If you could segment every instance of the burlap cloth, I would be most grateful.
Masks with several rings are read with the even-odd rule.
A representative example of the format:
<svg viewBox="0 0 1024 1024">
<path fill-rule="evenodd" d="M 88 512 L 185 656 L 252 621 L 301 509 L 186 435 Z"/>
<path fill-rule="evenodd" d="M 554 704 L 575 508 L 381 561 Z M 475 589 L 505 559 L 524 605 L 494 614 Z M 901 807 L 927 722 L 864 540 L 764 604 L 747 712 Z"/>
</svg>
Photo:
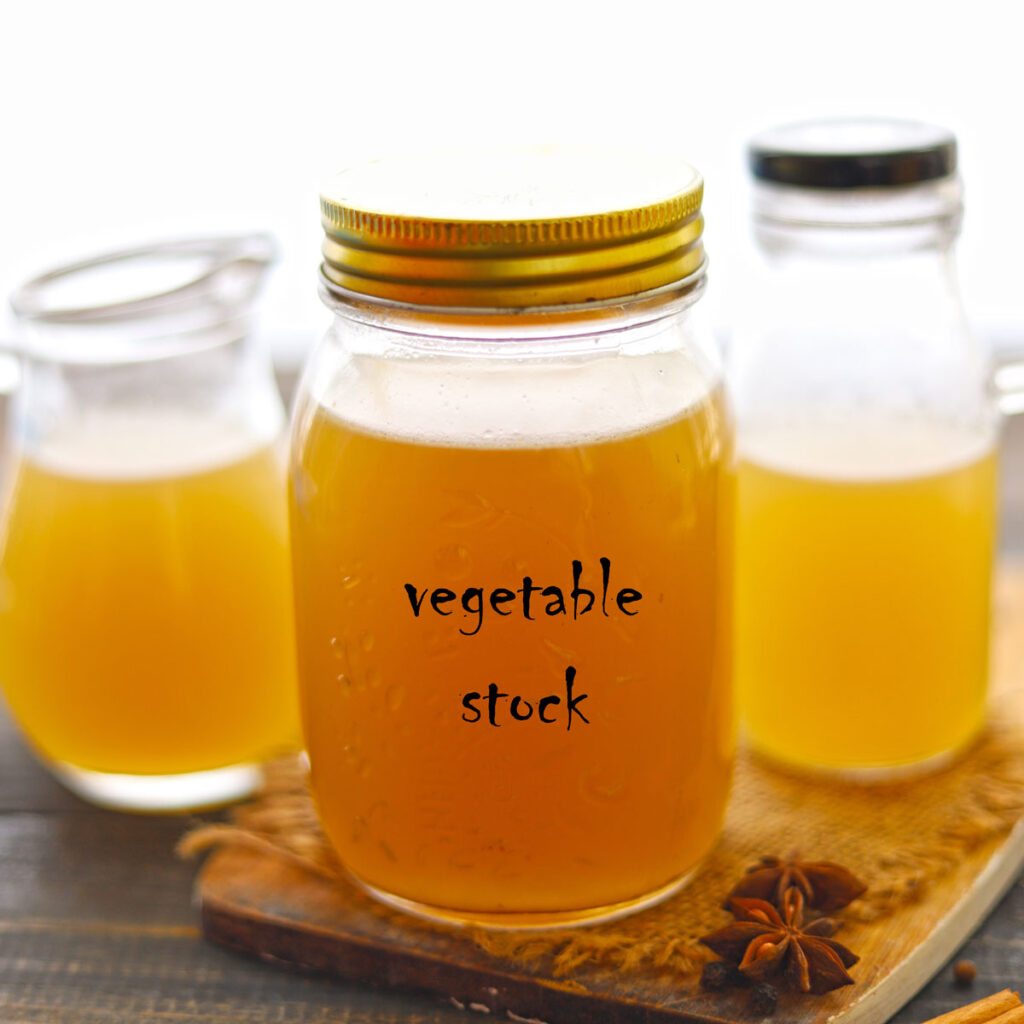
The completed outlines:
<svg viewBox="0 0 1024 1024">
<path fill-rule="evenodd" d="M 766 854 L 786 854 L 797 849 L 804 859 L 829 859 L 850 868 L 868 884 L 869 892 L 843 912 L 847 918 L 870 922 L 926 895 L 929 885 L 952 870 L 968 852 L 1007 833 L 1024 815 L 1024 572 L 1003 573 L 998 594 L 993 711 L 989 730 L 953 766 L 925 778 L 881 785 L 852 785 L 784 773 L 741 751 L 722 839 L 685 889 L 657 907 L 620 920 L 584 928 L 537 932 L 471 931 L 472 939 L 495 956 L 521 962 L 547 958 L 556 977 L 589 962 L 630 970 L 649 968 L 693 972 L 709 956 L 696 940 L 729 920 L 721 908 L 722 898 L 748 866 Z M 409 922 L 410 927 L 433 927 L 375 903 L 349 882 L 322 834 L 299 759 L 288 759 L 269 766 L 265 787 L 257 799 L 232 811 L 230 824 L 206 825 L 185 835 L 179 850 L 186 856 L 221 844 L 239 844 L 290 860 L 351 890 L 351 899 L 369 903 L 384 920 Z"/>
</svg>

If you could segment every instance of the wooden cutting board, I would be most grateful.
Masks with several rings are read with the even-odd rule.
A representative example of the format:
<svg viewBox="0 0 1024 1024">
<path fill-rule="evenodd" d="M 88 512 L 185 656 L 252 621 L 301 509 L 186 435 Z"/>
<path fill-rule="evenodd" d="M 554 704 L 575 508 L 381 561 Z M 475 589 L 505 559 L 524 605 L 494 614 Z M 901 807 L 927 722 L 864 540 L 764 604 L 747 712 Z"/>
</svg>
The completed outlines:
<svg viewBox="0 0 1024 1024">
<path fill-rule="evenodd" d="M 226 845 L 209 858 L 196 885 L 204 933 L 212 941 L 281 965 L 324 972 L 362 984 L 430 993 L 458 1007 L 508 1021 L 553 1024 L 656 1024 L 686 1021 L 751 1022 L 748 993 L 710 994 L 700 991 L 695 974 L 663 969 L 626 971 L 598 957 L 559 977 L 547 957 L 527 961 L 499 958 L 488 953 L 468 934 L 382 911 L 351 884 L 318 875 L 273 852 Z M 946 961 L 1006 891 L 1024 864 L 1024 777 L 997 791 L 1002 825 L 964 841 L 959 821 L 929 837 L 915 808 L 942 795 L 942 786 L 959 795 L 971 790 L 971 772 L 991 769 L 993 739 L 986 740 L 950 773 L 889 787 L 845 787 L 779 775 L 743 755 L 737 768 L 737 790 L 720 847 L 710 859 L 742 864 L 749 839 L 749 805 L 756 803 L 768 843 L 795 832 L 825 843 L 851 821 L 869 845 L 876 830 L 895 849 L 904 829 L 908 851 L 934 841 L 946 854 L 946 864 L 931 876 L 918 901 L 899 904 L 877 920 L 849 921 L 839 937 L 862 957 L 853 971 L 857 984 L 817 998 L 783 994 L 776 1018 L 797 1024 L 881 1024 L 906 1002 Z M 999 719 L 1019 719 L 1021 755 L 1024 751 L 1024 570 L 1005 571 L 1000 584 L 996 658 Z M 646 913 L 649 931 L 687 911 L 701 885 L 717 887 L 709 898 L 721 900 L 721 876 L 703 868 L 689 891 Z"/>
</svg>

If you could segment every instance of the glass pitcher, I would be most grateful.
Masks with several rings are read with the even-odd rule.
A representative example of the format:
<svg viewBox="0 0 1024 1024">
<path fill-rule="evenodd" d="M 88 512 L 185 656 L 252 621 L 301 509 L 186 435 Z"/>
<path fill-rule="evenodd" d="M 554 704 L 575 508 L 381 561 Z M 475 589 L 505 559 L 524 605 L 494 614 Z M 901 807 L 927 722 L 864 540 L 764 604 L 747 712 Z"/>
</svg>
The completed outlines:
<svg viewBox="0 0 1024 1024">
<path fill-rule="evenodd" d="M 989 669 L 990 593 L 995 545 L 998 411 L 987 348 L 967 329 L 952 260 L 963 208 L 954 137 L 943 129 L 914 123 L 869 120 L 810 123 L 778 129 L 755 138 L 749 151 L 754 183 L 754 229 L 761 256 L 743 304 L 749 313 L 737 329 L 730 367 L 738 418 L 736 669 L 741 712 L 748 738 L 758 750 L 781 762 L 869 779 L 936 767 L 970 742 L 984 723 Z"/>
<path fill-rule="evenodd" d="M 272 242 L 262 235 L 172 242 L 104 255 L 42 274 L 16 291 L 11 300 L 20 328 L 21 384 L 15 396 L 0 543 L 0 682 L 15 718 L 40 759 L 73 791 L 96 803 L 136 810 L 166 810 L 215 804 L 242 796 L 258 784 L 260 761 L 298 743 L 283 462 L 278 443 L 285 419 L 267 356 L 248 339 L 250 309 L 272 257 Z"/>
</svg>

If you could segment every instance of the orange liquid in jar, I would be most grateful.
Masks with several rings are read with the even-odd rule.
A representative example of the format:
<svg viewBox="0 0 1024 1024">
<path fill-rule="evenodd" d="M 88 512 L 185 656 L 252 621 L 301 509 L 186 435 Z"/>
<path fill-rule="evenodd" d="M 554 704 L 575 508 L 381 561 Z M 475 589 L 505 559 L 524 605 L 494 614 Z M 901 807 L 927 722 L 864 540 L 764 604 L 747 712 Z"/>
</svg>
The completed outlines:
<svg viewBox="0 0 1024 1024">
<path fill-rule="evenodd" d="M 779 761 L 838 770 L 889 769 L 926 761 L 957 749 L 977 733 L 984 720 L 988 676 L 990 591 L 995 536 L 996 468 L 993 437 L 941 426 L 868 424 L 855 430 L 767 431 L 753 437 L 739 464 L 737 521 L 736 660 L 738 695 L 746 730 L 755 746 Z"/>
<path fill-rule="evenodd" d="M 0 543 L 0 681 L 15 716 L 35 747 L 49 760 L 98 772 L 146 775 L 189 773 L 261 760 L 298 742 L 283 467 L 278 452 L 231 429 L 186 420 L 140 417 L 129 422 L 92 422 L 51 440 L 13 466 Z"/>
<path fill-rule="evenodd" d="M 674 418 L 622 436 L 547 442 L 535 435 L 502 447 L 489 446 L 486 433 L 450 444 L 366 432 L 315 404 L 300 415 L 292 484 L 292 529 L 301 699 L 313 787 L 326 832 L 350 871 L 385 894 L 468 916 L 562 914 L 632 901 L 674 881 L 696 864 L 716 839 L 726 797 L 732 757 L 727 615 L 731 534 L 730 425 L 718 394 L 708 393 Z M 488 598 L 495 587 L 518 591 L 526 575 L 537 587 L 559 586 L 566 598 L 568 614 L 545 614 L 551 597 L 535 593 L 528 620 L 519 592 L 495 611 Z M 581 585 L 597 593 L 595 608 L 573 619 L 572 561 L 582 563 Z M 435 612 L 425 594 L 417 617 L 405 584 L 417 593 L 444 587 L 458 596 Z M 579 716 L 567 715 L 566 670 L 575 668 L 574 696 L 585 692 Z M 466 587 L 483 589 L 482 617 L 461 604 Z M 614 601 L 621 587 L 644 595 L 623 615 Z M 606 617 L 601 610 L 602 556 L 611 563 Z M 509 706 L 517 695 L 532 706 L 529 719 L 514 719 Z M 493 682 L 502 694 L 491 726 L 486 697 Z M 546 708 L 550 723 L 539 722 L 538 705 L 549 694 L 561 701 Z"/>
</svg>

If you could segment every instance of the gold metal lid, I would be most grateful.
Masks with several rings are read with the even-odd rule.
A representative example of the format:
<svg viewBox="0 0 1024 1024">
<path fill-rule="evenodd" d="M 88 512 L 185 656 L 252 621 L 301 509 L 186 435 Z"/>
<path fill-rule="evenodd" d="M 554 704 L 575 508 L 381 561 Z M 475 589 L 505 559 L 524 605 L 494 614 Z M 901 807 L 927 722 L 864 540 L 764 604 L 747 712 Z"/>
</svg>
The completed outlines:
<svg viewBox="0 0 1024 1024">
<path fill-rule="evenodd" d="M 340 173 L 320 195 L 324 232 L 322 275 L 330 289 L 397 303 L 438 307 L 521 309 L 612 300 L 668 286 L 704 274 L 702 178 L 690 165 L 676 158 L 617 147 L 536 146 L 436 153 L 377 161 Z"/>
</svg>

